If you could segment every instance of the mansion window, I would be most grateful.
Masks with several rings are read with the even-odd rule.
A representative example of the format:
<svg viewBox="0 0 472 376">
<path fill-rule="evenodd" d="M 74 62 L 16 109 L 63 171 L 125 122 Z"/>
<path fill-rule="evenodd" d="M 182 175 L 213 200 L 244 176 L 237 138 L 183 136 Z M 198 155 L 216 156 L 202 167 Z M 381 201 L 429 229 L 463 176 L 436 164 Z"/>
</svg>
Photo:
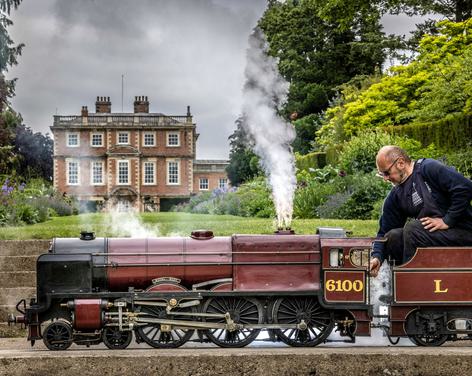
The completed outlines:
<svg viewBox="0 0 472 376">
<path fill-rule="evenodd" d="M 167 164 L 167 184 L 172 185 L 177 185 L 180 183 L 179 174 L 179 162 L 177 161 L 168 161 Z"/>
<path fill-rule="evenodd" d="M 218 187 L 221 188 L 226 188 L 227 186 L 227 179 L 225 178 L 220 178 L 219 180 Z"/>
<path fill-rule="evenodd" d="M 129 161 L 125 160 L 119 160 L 118 162 L 118 166 L 117 170 L 118 172 L 117 177 L 118 179 L 117 184 L 129 184 Z"/>
<path fill-rule="evenodd" d="M 167 146 L 172 147 L 176 147 L 180 146 L 180 136 L 179 132 L 168 132 L 167 135 Z"/>
<path fill-rule="evenodd" d="M 92 133 L 91 136 L 91 146 L 95 147 L 99 147 L 103 146 L 103 134 L 101 133 Z"/>
<path fill-rule="evenodd" d="M 143 167 L 144 173 L 144 184 L 155 184 L 155 162 L 144 162 L 144 169 Z"/>
<path fill-rule="evenodd" d="M 79 133 L 68 133 L 67 136 L 67 146 L 72 147 L 78 147 L 80 144 L 79 137 Z"/>
<path fill-rule="evenodd" d="M 67 181 L 68 185 L 79 185 L 79 162 L 77 161 L 67 161 Z"/>
<path fill-rule="evenodd" d="M 155 134 L 153 133 L 144 133 L 144 146 L 155 146 Z"/>
<path fill-rule="evenodd" d="M 117 138 L 117 144 L 123 145 L 125 144 L 129 144 L 129 132 L 118 132 Z"/>
<path fill-rule="evenodd" d="M 208 190 L 209 188 L 209 183 L 208 178 L 200 178 L 199 181 L 199 189 L 202 190 Z"/>
<path fill-rule="evenodd" d="M 102 162 L 92 162 L 91 167 L 91 177 L 92 185 L 100 185 L 104 183 L 103 174 L 104 176 L 104 163 Z"/>
</svg>

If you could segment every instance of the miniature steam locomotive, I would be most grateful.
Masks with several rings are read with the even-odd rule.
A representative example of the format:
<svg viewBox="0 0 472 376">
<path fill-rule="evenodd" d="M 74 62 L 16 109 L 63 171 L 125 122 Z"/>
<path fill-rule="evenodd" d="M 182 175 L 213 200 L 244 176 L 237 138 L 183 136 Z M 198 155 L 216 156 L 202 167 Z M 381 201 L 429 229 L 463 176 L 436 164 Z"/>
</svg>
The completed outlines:
<svg viewBox="0 0 472 376">
<path fill-rule="evenodd" d="M 374 316 L 370 299 L 368 267 L 373 238 L 347 238 L 343 229 L 321 229 L 318 235 L 296 235 L 291 231 L 280 231 L 272 235 L 235 235 L 228 237 L 214 237 L 211 231 L 193 231 L 190 237 L 132 238 L 95 238 L 94 233 L 82 233 L 80 239 L 57 238 L 52 241 L 49 251 L 37 259 L 37 296 L 27 305 L 24 299 L 16 305 L 21 316 L 10 316 L 9 321 L 25 323 L 31 343 L 41 339 L 50 350 L 65 350 L 73 343 L 89 346 L 103 342 L 110 349 L 125 349 L 134 339 L 156 348 L 176 348 L 191 340 L 210 341 L 221 347 L 242 347 L 252 342 L 265 329 L 271 339 L 293 346 L 315 346 L 325 341 L 334 329 L 348 341 L 354 341 L 356 336 L 369 336 Z M 392 294 L 382 297 L 389 304 L 388 337 L 409 337 L 416 345 L 437 346 L 448 340 L 470 338 L 472 319 L 472 290 L 468 286 L 472 273 L 472 248 L 419 248 L 416 254 L 407 264 L 392 267 Z"/>
</svg>

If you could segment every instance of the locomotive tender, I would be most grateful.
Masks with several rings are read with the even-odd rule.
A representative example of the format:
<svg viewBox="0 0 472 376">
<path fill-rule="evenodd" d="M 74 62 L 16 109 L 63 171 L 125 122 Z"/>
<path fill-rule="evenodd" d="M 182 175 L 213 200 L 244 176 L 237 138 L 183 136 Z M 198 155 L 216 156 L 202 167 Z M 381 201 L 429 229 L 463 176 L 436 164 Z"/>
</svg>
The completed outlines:
<svg viewBox="0 0 472 376">
<path fill-rule="evenodd" d="M 324 342 L 334 329 L 352 342 L 356 336 L 369 336 L 374 316 L 370 299 L 368 268 L 373 238 L 346 238 L 342 229 L 322 229 L 319 235 L 295 235 L 292 230 L 279 231 L 272 235 L 237 235 L 215 238 L 210 230 L 193 231 L 190 237 L 130 238 L 95 238 L 93 233 L 82 233 L 80 238 L 56 238 L 52 242 L 48 253 L 39 256 L 37 262 L 37 296 L 27 305 L 24 299 L 16 305 L 22 316 L 10 316 L 9 321 L 25 323 L 31 343 L 41 339 L 50 350 L 65 350 L 73 343 L 87 345 L 103 343 L 110 349 L 125 349 L 133 339 L 156 348 L 175 348 L 192 339 L 208 340 L 222 347 L 242 347 L 252 342 L 262 330 L 267 330 L 271 339 L 281 341 L 292 346 L 315 346 Z M 392 267 L 393 295 L 382 297 L 390 303 L 388 336 L 409 337 L 416 345 L 431 346 L 440 345 L 446 341 L 468 338 L 472 321 L 472 290 L 467 287 L 472 273 L 472 248 L 461 247 L 419 248 L 416 254 L 407 264 Z"/>
</svg>

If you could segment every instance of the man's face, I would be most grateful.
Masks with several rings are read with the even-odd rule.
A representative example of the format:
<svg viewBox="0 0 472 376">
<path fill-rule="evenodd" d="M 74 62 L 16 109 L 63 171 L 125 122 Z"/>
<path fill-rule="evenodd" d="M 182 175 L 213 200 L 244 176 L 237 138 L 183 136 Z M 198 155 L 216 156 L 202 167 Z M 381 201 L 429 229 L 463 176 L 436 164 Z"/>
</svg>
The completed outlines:
<svg viewBox="0 0 472 376">
<path fill-rule="evenodd" d="M 379 157 L 377 163 L 378 175 L 386 181 L 388 181 L 394 185 L 399 185 L 405 180 L 406 176 L 406 164 L 403 157 L 394 158 L 393 160 L 389 158 L 385 157 Z"/>
</svg>

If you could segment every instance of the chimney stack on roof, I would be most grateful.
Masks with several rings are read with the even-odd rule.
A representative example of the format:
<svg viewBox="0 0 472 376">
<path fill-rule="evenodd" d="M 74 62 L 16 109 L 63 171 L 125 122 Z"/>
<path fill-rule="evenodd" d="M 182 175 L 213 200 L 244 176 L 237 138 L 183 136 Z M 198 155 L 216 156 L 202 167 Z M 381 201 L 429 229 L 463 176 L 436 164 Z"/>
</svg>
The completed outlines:
<svg viewBox="0 0 472 376">
<path fill-rule="evenodd" d="M 134 113 L 149 113 L 149 104 L 148 97 L 146 96 L 135 96 L 134 107 Z"/>
<path fill-rule="evenodd" d="M 88 107 L 86 106 L 82 106 L 81 112 L 81 116 L 84 117 L 88 117 Z"/>
<path fill-rule="evenodd" d="M 110 97 L 107 97 L 97 96 L 96 105 L 96 113 L 111 113 L 111 106 Z"/>
</svg>

